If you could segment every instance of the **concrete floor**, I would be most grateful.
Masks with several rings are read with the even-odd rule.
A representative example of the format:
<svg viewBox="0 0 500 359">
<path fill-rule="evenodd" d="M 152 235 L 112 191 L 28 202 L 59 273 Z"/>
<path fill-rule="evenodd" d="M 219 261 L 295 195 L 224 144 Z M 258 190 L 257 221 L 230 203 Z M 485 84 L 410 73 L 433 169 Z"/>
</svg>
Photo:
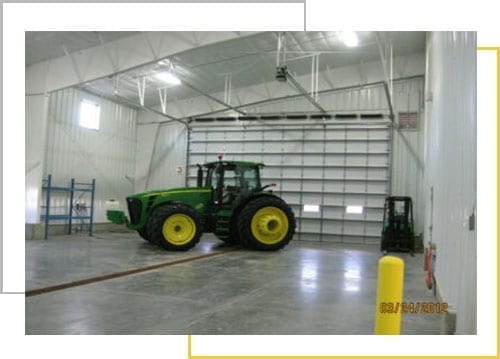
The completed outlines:
<svg viewBox="0 0 500 359">
<path fill-rule="evenodd" d="M 210 235 L 204 235 L 201 242 L 191 251 L 178 253 L 165 251 L 146 242 L 133 233 L 106 233 L 93 237 L 61 236 L 46 240 L 26 241 L 26 291 L 180 259 L 218 251 L 224 253 L 208 258 L 194 260 L 140 273 L 32 296 L 26 297 L 26 334 L 369 334 L 373 334 L 376 294 L 378 261 L 381 256 L 377 246 L 349 246 L 337 244 L 293 241 L 283 250 L 276 252 L 257 252 L 227 246 Z M 438 301 L 425 286 L 422 255 L 396 254 L 405 260 L 405 277 L 404 302 Z M 443 316 L 437 314 L 407 314 L 403 316 L 402 334 L 440 334 Z"/>
</svg>

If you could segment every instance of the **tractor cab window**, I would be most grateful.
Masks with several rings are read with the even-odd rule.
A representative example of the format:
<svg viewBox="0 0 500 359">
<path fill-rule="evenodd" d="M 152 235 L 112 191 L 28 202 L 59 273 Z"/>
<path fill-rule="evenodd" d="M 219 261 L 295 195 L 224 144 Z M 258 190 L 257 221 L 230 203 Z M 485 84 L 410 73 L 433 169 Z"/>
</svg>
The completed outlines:
<svg viewBox="0 0 500 359">
<path fill-rule="evenodd" d="M 247 168 L 242 168 L 243 174 L 242 178 L 243 180 L 242 187 L 246 190 L 253 190 L 259 187 L 261 187 L 260 186 L 257 169 L 252 167 L 245 167 Z"/>
<path fill-rule="evenodd" d="M 207 174 L 206 185 L 208 187 L 212 187 L 215 192 L 215 202 L 221 201 L 222 204 L 229 205 L 239 198 L 260 187 L 260 181 L 258 167 L 239 166 L 234 164 L 225 164 L 215 166 L 209 169 Z"/>
<path fill-rule="evenodd" d="M 237 172 L 235 167 L 226 167 L 224 170 L 224 178 L 222 192 L 222 203 L 227 204 L 232 203 L 241 191 L 241 175 Z"/>
</svg>

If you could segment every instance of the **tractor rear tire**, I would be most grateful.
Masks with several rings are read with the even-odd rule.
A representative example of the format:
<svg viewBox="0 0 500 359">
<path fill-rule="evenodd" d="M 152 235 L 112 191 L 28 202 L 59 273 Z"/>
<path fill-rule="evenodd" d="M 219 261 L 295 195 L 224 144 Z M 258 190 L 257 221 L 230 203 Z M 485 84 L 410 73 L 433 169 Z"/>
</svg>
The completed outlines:
<svg viewBox="0 0 500 359">
<path fill-rule="evenodd" d="M 177 251 L 185 251 L 192 248 L 198 243 L 203 232 L 201 222 L 199 216 L 196 211 L 187 205 L 179 204 L 160 206 L 152 212 L 147 224 L 148 234 L 152 242 L 168 250 Z"/>
<path fill-rule="evenodd" d="M 250 201 L 243 209 L 239 215 L 238 222 L 239 237 L 242 244 L 250 248 L 261 250 L 278 250 L 287 245 L 294 235 L 296 223 L 292 209 L 280 198 L 269 196 L 263 196 Z"/>
</svg>

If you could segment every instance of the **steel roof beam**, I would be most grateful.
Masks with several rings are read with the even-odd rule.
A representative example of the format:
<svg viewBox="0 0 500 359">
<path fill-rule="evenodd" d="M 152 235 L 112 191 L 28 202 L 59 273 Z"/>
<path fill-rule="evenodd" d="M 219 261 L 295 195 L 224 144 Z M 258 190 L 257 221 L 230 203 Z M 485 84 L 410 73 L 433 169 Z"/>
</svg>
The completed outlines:
<svg viewBox="0 0 500 359">
<path fill-rule="evenodd" d="M 182 77 L 177 74 L 177 76 L 181 77 L 182 86 L 183 85 L 189 88 L 207 98 L 225 107 L 241 114 L 246 115 L 245 111 L 240 110 L 236 107 L 230 105 L 214 97 L 202 90 L 201 90 L 195 86 L 188 82 Z"/>
<path fill-rule="evenodd" d="M 235 106 L 238 110 L 239 109 L 247 107 L 256 106 L 263 104 L 277 101 L 288 100 L 303 96 L 301 93 L 296 95 L 290 95 L 273 98 Z M 360 88 L 360 85 L 353 85 L 351 86 L 341 87 L 333 89 L 322 90 L 318 91 L 318 94 L 326 94 L 334 92 L 338 92 L 347 90 L 352 89 Z M 226 111 L 226 109 L 221 109 L 189 116 L 189 118 L 210 116 L 218 113 Z M 416 76 L 411 76 L 395 79 L 394 78 L 394 82 L 423 78 L 425 75 L 414 75 Z M 363 88 L 375 86 L 385 85 L 384 81 L 378 81 L 361 85 Z"/>
<path fill-rule="evenodd" d="M 242 33 L 228 32 L 206 32 L 202 41 L 195 43 L 186 43 L 177 32 L 151 32 L 146 39 L 143 33 L 104 43 L 97 46 L 76 52 L 60 57 L 43 61 L 26 67 L 26 93 L 48 93 L 82 84 L 139 68 L 146 65 L 153 64 L 161 60 L 201 47 L 230 41 L 260 34 L 259 32 L 246 32 Z M 84 68 L 87 70 L 79 76 L 75 72 L 75 65 L 79 68 Z M 170 46 L 161 46 L 166 42 Z"/>
<path fill-rule="evenodd" d="M 300 84 L 295 79 L 292 75 L 288 73 L 286 77 L 287 77 L 287 81 L 290 81 L 295 88 L 315 107 L 321 111 L 322 113 L 326 113 L 326 110 L 322 107 L 319 104 Z"/>
</svg>

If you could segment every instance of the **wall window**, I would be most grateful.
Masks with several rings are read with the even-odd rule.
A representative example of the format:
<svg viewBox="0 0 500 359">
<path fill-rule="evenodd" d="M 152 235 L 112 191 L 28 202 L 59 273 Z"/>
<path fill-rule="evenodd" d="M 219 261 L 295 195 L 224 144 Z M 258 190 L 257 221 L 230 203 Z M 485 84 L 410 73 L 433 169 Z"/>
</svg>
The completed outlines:
<svg viewBox="0 0 500 359">
<path fill-rule="evenodd" d="M 79 121 L 79 125 L 85 128 L 97 130 L 99 129 L 100 117 L 100 105 L 93 101 L 83 99 L 80 104 Z"/>
</svg>

